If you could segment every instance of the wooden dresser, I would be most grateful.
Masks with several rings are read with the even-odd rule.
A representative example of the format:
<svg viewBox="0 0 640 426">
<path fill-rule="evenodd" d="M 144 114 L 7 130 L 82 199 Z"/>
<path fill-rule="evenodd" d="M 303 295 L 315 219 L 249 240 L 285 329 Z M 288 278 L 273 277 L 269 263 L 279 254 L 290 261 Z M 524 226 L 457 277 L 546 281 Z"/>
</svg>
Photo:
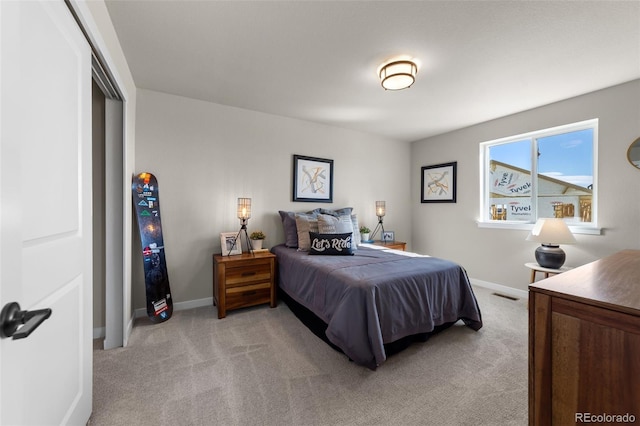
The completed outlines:
<svg viewBox="0 0 640 426">
<path fill-rule="evenodd" d="M 276 306 L 275 278 L 275 255 L 269 252 L 261 252 L 253 254 L 245 253 L 241 255 L 226 256 L 218 255 L 213 255 L 213 299 L 218 311 L 218 318 L 224 318 L 228 310 L 260 304 L 269 303 L 272 308 Z"/>
<path fill-rule="evenodd" d="M 625 250 L 610 256 L 530 285 L 529 304 L 529 425 L 564 425 L 586 423 L 585 418 L 591 418 L 590 423 L 622 423 L 622 418 L 610 416 L 634 416 L 635 421 L 640 421 L 640 250 Z"/>
</svg>

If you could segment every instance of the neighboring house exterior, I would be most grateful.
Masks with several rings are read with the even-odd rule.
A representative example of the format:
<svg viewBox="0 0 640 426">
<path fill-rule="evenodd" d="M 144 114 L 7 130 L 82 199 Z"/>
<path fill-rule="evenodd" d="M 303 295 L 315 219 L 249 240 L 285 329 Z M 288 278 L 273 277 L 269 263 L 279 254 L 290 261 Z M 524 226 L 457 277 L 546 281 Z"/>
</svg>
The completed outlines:
<svg viewBox="0 0 640 426">
<path fill-rule="evenodd" d="M 515 220 L 532 221 L 532 180 L 530 171 L 491 159 L 491 190 L 490 197 L 491 219 L 496 220 Z M 538 174 L 538 199 L 544 201 L 538 203 L 538 217 L 553 217 L 564 218 L 569 222 L 589 222 L 591 218 L 592 188 L 586 188 L 561 180 L 540 174 Z"/>
</svg>

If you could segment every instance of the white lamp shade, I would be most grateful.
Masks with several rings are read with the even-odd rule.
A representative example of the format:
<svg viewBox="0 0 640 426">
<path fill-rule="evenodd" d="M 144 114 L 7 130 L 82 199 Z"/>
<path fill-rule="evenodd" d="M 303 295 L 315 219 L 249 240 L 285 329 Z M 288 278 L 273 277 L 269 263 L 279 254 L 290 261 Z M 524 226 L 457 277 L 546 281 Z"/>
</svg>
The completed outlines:
<svg viewBox="0 0 640 426">
<path fill-rule="evenodd" d="M 379 217 L 384 217 L 386 213 L 386 210 L 385 201 L 376 201 L 376 215 Z"/>
<path fill-rule="evenodd" d="M 564 220 L 559 218 L 544 218 L 537 221 L 529 235 L 527 236 L 526 240 L 555 245 L 564 244 L 573 244 L 577 242 Z"/>
</svg>

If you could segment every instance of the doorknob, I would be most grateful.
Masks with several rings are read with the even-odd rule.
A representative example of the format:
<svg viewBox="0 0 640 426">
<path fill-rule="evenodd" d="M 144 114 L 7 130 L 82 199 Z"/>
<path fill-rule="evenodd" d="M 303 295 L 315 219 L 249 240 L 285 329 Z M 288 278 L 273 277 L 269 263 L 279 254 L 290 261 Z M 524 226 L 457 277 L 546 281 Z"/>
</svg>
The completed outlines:
<svg viewBox="0 0 640 426">
<path fill-rule="evenodd" d="M 42 322 L 49 318 L 52 312 L 49 308 L 31 311 L 24 311 L 20 310 L 20 305 L 16 302 L 12 302 L 5 305 L 0 313 L 0 338 L 8 338 L 19 339 L 28 337 Z M 24 325 L 18 329 L 23 323 Z"/>
</svg>

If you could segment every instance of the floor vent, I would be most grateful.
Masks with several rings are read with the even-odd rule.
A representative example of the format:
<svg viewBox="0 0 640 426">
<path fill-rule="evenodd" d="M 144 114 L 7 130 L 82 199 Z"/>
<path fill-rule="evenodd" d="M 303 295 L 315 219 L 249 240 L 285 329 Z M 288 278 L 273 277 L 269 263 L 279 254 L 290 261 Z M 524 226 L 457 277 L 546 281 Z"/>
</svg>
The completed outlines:
<svg viewBox="0 0 640 426">
<path fill-rule="evenodd" d="M 496 293 L 492 293 L 493 295 L 507 299 L 514 301 L 520 300 L 519 299 L 515 297 L 502 294 Z"/>
</svg>

